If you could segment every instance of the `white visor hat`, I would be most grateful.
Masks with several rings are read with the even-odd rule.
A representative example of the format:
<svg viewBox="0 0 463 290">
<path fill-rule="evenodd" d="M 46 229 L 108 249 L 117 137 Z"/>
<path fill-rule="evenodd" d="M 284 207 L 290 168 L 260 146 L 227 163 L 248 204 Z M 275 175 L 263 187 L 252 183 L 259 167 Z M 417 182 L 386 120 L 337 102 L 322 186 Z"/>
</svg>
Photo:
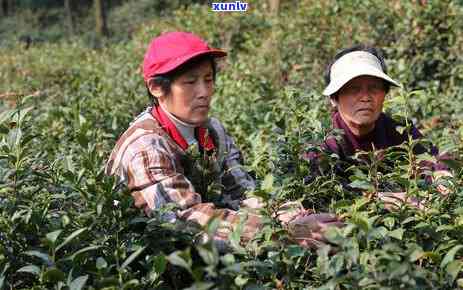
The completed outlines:
<svg viewBox="0 0 463 290">
<path fill-rule="evenodd" d="M 331 66 L 330 75 L 330 82 L 323 92 L 323 95 L 330 96 L 335 93 L 351 80 L 359 76 L 366 75 L 377 77 L 382 79 L 397 87 L 401 87 L 401 85 L 383 72 L 379 59 L 372 54 L 366 51 L 354 51 L 344 55 L 334 62 L 335 63 Z"/>
</svg>

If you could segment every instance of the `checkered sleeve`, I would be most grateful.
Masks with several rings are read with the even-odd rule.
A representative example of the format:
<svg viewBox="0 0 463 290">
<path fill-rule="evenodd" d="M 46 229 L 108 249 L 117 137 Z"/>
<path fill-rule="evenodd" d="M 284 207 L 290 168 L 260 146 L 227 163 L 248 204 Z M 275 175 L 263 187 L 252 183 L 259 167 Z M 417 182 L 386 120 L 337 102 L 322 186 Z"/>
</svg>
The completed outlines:
<svg viewBox="0 0 463 290">
<path fill-rule="evenodd" d="M 244 199 L 244 192 L 246 191 L 255 189 L 255 181 L 248 173 L 244 167 L 242 155 L 232 139 L 226 132 L 222 124 L 216 119 L 211 118 L 211 125 L 216 135 L 219 141 L 220 139 L 219 146 L 223 155 L 223 163 L 222 167 L 223 173 L 221 180 L 224 187 L 223 194 L 229 196 L 231 200 L 240 200 Z"/>
<path fill-rule="evenodd" d="M 195 192 L 193 187 L 189 181 L 181 174 L 175 171 L 173 162 L 167 153 L 161 149 L 155 148 L 149 148 L 149 150 L 141 150 L 135 154 L 127 164 L 127 181 L 128 187 L 135 199 L 135 205 L 139 207 L 144 207 L 151 210 L 159 208 L 168 203 L 174 203 L 182 209 L 185 209 L 201 202 L 201 196 Z"/>
<path fill-rule="evenodd" d="M 229 239 L 229 234 L 233 231 L 237 229 L 238 225 L 242 224 L 242 229 L 241 238 L 243 241 L 247 241 L 253 238 L 261 226 L 261 220 L 260 216 L 251 211 L 243 211 L 245 210 L 236 211 L 224 208 L 217 208 L 211 203 L 200 203 L 186 210 L 180 212 L 179 215 L 182 219 L 194 222 L 204 227 L 212 218 L 216 218 L 220 220 L 220 223 L 213 240 L 227 242 Z"/>
<path fill-rule="evenodd" d="M 239 223 L 243 222 L 243 229 L 242 236 L 243 240 L 249 240 L 258 230 L 260 223 L 260 218 L 253 214 L 244 215 L 244 213 L 228 209 L 217 208 L 211 203 L 202 203 L 200 194 L 196 193 L 190 181 L 182 174 L 176 172 L 174 163 L 169 154 L 161 149 L 155 149 L 151 148 L 151 150 L 142 150 L 136 153 L 130 161 L 127 167 L 127 179 L 128 187 L 135 201 L 135 205 L 144 209 L 146 213 L 159 208 L 168 203 L 174 203 L 181 208 L 177 213 L 178 218 L 204 226 L 209 222 L 211 218 L 217 218 L 221 220 L 218 230 L 214 239 L 226 241 L 229 233 L 235 229 Z"/>
</svg>

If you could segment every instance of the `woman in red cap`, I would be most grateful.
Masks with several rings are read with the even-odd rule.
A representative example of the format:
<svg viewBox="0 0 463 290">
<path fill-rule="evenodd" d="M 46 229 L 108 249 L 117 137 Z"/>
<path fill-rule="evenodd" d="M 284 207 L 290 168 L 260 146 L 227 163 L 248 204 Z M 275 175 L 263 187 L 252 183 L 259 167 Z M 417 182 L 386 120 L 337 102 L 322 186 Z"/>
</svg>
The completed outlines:
<svg viewBox="0 0 463 290">
<path fill-rule="evenodd" d="M 194 34 L 183 32 L 170 32 L 153 39 L 145 55 L 143 66 L 143 76 L 153 105 L 135 119 L 117 142 L 107 164 L 106 174 L 118 176 L 128 187 L 137 207 L 143 208 L 148 215 L 168 203 L 175 203 L 180 209 L 163 217 L 174 222 L 177 219 L 192 221 L 204 227 L 212 217 L 221 219 L 220 227 L 214 238 L 215 242 L 226 241 L 230 232 L 237 226 L 244 208 L 254 208 L 262 206 L 256 199 L 245 199 L 244 192 L 255 188 L 254 179 L 242 168 L 242 156 L 231 138 L 217 119 L 208 117 L 215 84 L 216 67 L 215 58 L 227 56 L 224 51 L 210 48 L 205 42 Z M 301 245 L 311 245 L 323 239 L 321 232 L 329 225 L 341 225 L 334 216 L 326 214 L 310 214 L 301 207 L 290 208 L 277 217 L 284 223 L 292 222 L 293 234 Z M 261 226 L 259 215 L 248 212 L 242 236 L 244 240 L 251 239 Z M 213 184 L 218 185 L 219 191 L 210 190 Z M 305 225 L 299 226 L 302 220 Z"/>
</svg>

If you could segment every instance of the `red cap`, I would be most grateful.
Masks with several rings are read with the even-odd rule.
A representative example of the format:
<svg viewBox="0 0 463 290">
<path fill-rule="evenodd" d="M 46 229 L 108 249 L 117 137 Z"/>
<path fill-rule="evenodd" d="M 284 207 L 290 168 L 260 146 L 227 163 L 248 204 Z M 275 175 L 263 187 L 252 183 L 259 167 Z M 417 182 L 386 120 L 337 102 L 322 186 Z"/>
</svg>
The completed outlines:
<svg viewBox="0 0 463 290">
<path fill-rule="evenodd" d="M 167 73 L 171 71 L 195 57 L 202 55 L 209 54 L 215 57 L 223 57 L 227 55 L 227 52 L 217 49 L 211 49 L 204 40 L 191 33 L 183 32 L 168 32 L 170 33 L 165 33 L 153 39 L 150 44 L 145 55 L 143 63 L 143 75 L 145 82 L 150 78 L 156 75 Z"/>
</svg>

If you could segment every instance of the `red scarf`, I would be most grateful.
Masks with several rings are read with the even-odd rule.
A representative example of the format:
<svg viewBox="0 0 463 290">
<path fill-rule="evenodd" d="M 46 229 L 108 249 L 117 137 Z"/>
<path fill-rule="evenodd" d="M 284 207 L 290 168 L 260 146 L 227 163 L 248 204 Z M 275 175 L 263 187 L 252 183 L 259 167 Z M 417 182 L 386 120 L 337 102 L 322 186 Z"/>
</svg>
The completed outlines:
<svg viewBox="0 0 463 290">
<path fill-rule="evenodd" d="M 179 131 L 175 125 L 160 107 L 161 106 L 153 106 L 151 112 L 152 116 L 158 121 L 161 126 L 176 143 L 184 150 L 188 149 L 188 144 Z M 197 137 L 200 147 L 208 151 L 215 149 L 215 146 L 211 137 L 208 133 L 207 128 L 201 126 L 194 129 Z"/>
</svg>

